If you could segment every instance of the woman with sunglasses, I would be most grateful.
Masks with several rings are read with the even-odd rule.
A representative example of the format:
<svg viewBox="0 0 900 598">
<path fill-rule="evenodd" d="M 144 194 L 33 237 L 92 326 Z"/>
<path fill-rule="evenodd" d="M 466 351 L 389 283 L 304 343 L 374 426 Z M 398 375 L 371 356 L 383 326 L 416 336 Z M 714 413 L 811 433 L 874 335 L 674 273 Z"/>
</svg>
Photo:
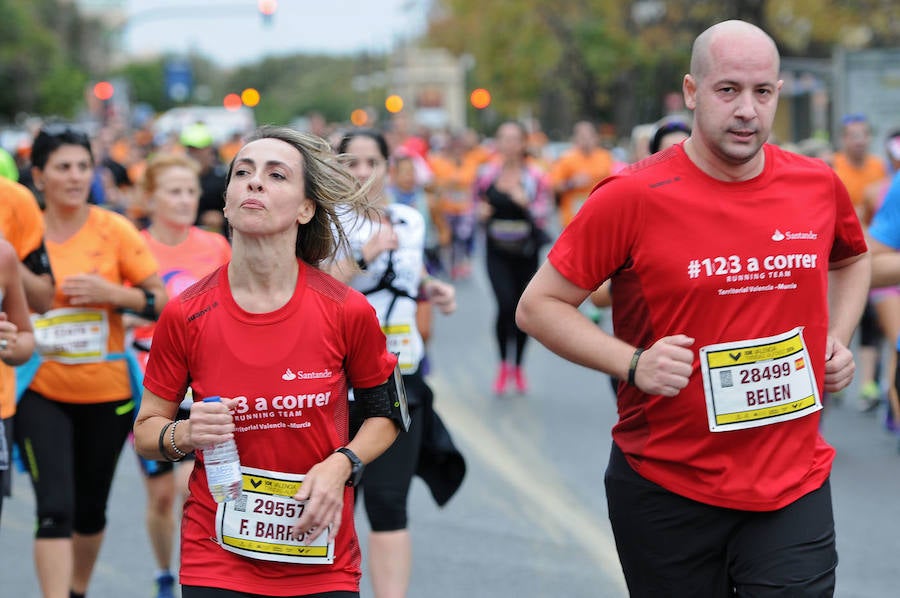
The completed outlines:
<svg viewBox="0 0 900 598">
<path fill-rule="evenodd" d="M 88 136 L 65 126 L 48 126 L 41 130 L 32 145 L 32 176 L 35 187 L 43 194 L 46 248 L 57 285 L 52 308 L 34 320 L 36 344 L 43 361 L 19 403 L 16 417 L 15 436 L 25 458 L 36 498 L 35 566 L 44 598 L 82 597 L 85 593 L 104 537 L 107 501 L 118 457 L 133 422 L 134 404 L 126 362 L 113 358 L 124 350 L 123 310 L 130 310 L 155 319 L 167 299 L 156 261 L 136 229 L 126 218 L 88 203 L 94 161 Z"/>
</svg>

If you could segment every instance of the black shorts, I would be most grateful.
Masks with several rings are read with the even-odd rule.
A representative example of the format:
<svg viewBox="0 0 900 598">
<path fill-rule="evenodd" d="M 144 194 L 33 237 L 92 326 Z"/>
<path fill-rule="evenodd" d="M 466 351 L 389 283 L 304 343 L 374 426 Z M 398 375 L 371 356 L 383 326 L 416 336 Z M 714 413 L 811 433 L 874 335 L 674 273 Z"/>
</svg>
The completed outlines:
<svg viewBox="0 0 900 598">
<path fill-rule="evenodd" d="M 779 510 L 766 512 L 743 511 L 711 506 L 679 496 L 642 477 L 631 468 L 620 449 L 614 444 L 605 478 L 609 513 L 622 568 L 632 597 L 714 598 L 736 596 L 773 597 L 829 597 L 834 593 L 837 558 L 830 486 L 828 481 L 821 487 Z"/>
</svg>

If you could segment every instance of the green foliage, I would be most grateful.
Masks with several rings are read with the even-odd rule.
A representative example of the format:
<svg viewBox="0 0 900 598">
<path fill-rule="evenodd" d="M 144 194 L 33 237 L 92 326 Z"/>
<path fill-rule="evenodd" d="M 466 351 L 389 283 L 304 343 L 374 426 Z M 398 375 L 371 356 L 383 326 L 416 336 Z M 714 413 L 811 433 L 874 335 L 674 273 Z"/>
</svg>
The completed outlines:
<svg viewBox="0 0 900 598">
<path fill-rule="evenodd" d="M 37 110 L 41 115 L 54 115 L 68 119 L 72 119 L 83 104 L 82 95 L 89 82 L 86 74 L 82 71 L 67 64 L 58 64 L 40 81 Z"/>
<path fill-rule="evenodd" d="M 0 0 L 0 13 L 3 17 L 0 21 L 0 39 L 4 40 L 0 46 L 0 113 L 10 120 L 17 112 L 37 110 L 38 100 L 36 91 L 41 80 L 55 65 L 61 64 L 62 58 L 59 46 L 50 31 L 43 27 L 35 20 L 34 5 L 10 0 Z"/>
<path fill-rule="evenodd" d="M 220 90 L 222 95 L 229 92 L 239 93 L 249 86 L 260 91 L 261 102 L 255 110 L 258 123 L 270 123 L 285 124 L 297 117 L 316 110 L 332 121 L 346 121 L 355 106 L 351 83 L 356 67 L 356 58 L 319 55 L 296 55 L 284 57 L 269 57 L 259 63 L 242 67 L 225 77 L 225 88 Z"/>
</svg>

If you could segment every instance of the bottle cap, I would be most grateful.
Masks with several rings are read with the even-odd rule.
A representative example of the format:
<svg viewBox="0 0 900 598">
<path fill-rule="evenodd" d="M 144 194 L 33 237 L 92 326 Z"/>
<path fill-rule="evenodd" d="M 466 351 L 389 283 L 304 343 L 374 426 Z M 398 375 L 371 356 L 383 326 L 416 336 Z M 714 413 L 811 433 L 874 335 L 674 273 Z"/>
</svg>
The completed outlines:
<svg viewBox="0 0 900 598">
<path fill-rule="evenodd" d="M 207 397 L 203 398 L 203 402 L 221 402 L 221 397 L 219 396 L 209 396 L 211 397 Z"/>
</svg>

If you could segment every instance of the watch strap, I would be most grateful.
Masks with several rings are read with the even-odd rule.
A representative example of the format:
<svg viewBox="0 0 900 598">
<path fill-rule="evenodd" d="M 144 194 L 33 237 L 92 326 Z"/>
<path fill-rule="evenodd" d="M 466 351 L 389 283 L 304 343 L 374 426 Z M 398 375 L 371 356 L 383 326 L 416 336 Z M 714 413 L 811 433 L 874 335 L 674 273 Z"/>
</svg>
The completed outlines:
<svg viewBox="0 0 900 598">
<path fill-rule="evenodd" d="M 346 485 L 355 487 L 359 484 L 364 466 L 362 462 L 359 458 L 353 451 L 346 447 L 340 447 L 334 451 L 340 453 L 347 457 L 350 462 L 352 467 L 350 477 L 346 480 Z"/>
</svg>

